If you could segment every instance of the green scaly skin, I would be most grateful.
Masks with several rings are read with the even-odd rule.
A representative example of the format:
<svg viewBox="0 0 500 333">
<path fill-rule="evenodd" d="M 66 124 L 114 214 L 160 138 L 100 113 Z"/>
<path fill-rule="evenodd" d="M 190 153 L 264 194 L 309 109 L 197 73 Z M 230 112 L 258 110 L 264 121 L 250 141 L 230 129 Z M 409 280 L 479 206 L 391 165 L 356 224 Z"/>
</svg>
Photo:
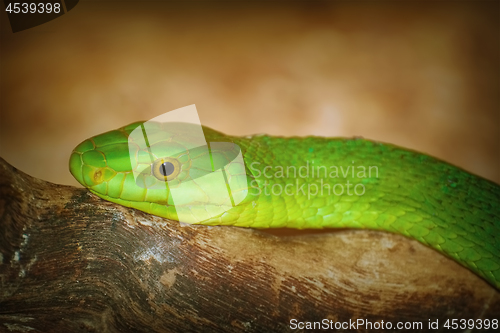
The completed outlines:
<svg viewBox="0 0 500 333">
<path fill-rule="evenodd" d="M 182 222 L 212 225 L 228 225 L 257 228 L 362 228 L 380 230 L 405 235 L 439 251 L 481 276 L 496 288 L 500 290 L 500 186 L 433 157 L 388 144 L 359 139 L 308 137 L 304 138 L 286 138 L 266 136 L 232 137 L 205 127 L 203 129 L 207 142 L 232 142 L 240 147 L 244 157 L 248 182 L 245 199 L 234 207 L 219 215 L 200 222 L 196 220 Z M 184 199 L 188 203 L 174 207 L 172 197 L 165 188 L 147 189 L 136 184 L 131 170 L 136 167 L 129 157 L 128 136 L 142 121 L 86 140 L 75 148 L 70 159 L 70 171 L 79 182 L 100 198 L 177 221 L 177 212 L 183 210 L 198 216 L 204 212 L 210 196 L 205 193 L 196 193 L 197 188 L 191 188 Z M 182 163 L 181 183 L 190 177 L 189 159 L 197 157 L 184 153 L 177 156 Z M 165 146 L 165 157 L 170 154 L 170 147 L 183 144 L 189 137 L 178 137 L 174 135 Z M 241 179 L 241 175 L 231 173 L 228 181 Z M 296 173 L 303 167 L 301 176 L 294 176 L 291 166 L 295 166 Z M 165 143 L 152 141 L 151 146 Z M 283 167 L 283 173 L 279 173 L 279 166 Z M 308 164 L 309 174 L 304 173 Z M 316 168 L 325 165 L 326 170 Z"/>
</svg>

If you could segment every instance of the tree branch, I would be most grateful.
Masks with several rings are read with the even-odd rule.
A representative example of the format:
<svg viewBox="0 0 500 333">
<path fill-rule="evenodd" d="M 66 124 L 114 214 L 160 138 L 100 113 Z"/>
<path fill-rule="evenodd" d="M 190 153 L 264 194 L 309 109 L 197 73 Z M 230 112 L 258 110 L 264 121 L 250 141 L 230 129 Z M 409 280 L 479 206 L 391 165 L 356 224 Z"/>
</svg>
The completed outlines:
<svg viewBox="0 0 500 333">
<path fill-rule="evenodd" d="M 380 232 L 347 230 L 320 234 L 304 234 L 282 237 L 254 230 L 231 227 L 182 226 L 177 222 L 153 216 L 104 201 L 83 189 L 57 185 L 33 178 L 19 171 L 0 159 L 0 252 L 1 259 L 0 331 L 71 332 L 183 332 L 192 331 L 217 332 L 283 332 L 291 330 L 290 320 L 295 319 L 299 322 L 329 320 L 347 323 L 362 319 L 377 324 L 391 322 L 393 332 L 397 322 L 422 322 L 423 328 L 427 330 L 429 321 L 439 320 L 440 330 L 447 319 L 464 318 L 493 318 L 500 313 L 500 293 L 477 276 L 431 249 L 404 237 Z M 370 327 L 365 325 L 356 328 L 365 329 Z"/>
</svg>

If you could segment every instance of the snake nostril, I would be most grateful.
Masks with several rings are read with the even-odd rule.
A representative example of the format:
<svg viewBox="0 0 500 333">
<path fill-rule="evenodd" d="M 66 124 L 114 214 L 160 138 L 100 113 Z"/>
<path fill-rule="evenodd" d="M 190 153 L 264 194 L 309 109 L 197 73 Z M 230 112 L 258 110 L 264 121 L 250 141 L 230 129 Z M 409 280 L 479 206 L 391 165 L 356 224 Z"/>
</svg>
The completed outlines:
<svg viewBox="0 0 500 333">
<path fill-rule="evenodd" d="M 102 176 L 102 172 L 100 169 L 98 170 L 94 173 L 94 179 L 95 183 L 97 183 L 101 182 Z"/>
</svg>

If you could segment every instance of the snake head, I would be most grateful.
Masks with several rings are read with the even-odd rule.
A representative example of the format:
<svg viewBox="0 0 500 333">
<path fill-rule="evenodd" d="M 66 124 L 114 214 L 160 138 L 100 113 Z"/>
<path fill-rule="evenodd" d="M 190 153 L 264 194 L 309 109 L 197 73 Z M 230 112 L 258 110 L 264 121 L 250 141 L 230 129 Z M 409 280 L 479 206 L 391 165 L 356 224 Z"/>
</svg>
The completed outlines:
<svg viewBox="0 0 500 333">
<path fill-rule="evenodd" d="M 225 136 L 215 131 L 191 123 L 169 123 L 139 122 L 96 136 L 84 141 L 73 150 L 70 159 L 70 171 L 77 180 L 95 194 L 105 199 L 154 214 L 188 223 L 199 223 L 220 215 L 234 208 L 246 198 L 249 192 L 249 180 L 240 147 Z"/>
</svg>

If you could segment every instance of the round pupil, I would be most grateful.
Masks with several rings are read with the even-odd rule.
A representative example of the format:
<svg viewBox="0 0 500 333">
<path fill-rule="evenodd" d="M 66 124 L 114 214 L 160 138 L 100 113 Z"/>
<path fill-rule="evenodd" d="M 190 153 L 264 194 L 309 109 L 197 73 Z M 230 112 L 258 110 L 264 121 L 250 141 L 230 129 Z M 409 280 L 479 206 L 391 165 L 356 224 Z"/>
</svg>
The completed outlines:
<svg viewBox="0 0 500 333">
<path fill-rule="evenodd" d="M 163 176 L 167 176 L 171 175 L 174 171 L 175 170 L 175 166 L 171 163 L 169 162 L 164 162 L 160 167 L 160 172 Z"/>
</svg>

